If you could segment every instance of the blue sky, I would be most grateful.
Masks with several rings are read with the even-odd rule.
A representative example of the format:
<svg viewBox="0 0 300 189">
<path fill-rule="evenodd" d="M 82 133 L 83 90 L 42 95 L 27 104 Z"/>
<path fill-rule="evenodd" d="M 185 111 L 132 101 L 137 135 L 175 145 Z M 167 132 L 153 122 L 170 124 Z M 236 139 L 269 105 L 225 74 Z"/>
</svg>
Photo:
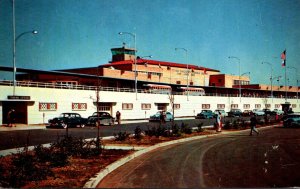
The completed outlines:
<svg viewBox="0 0 300 189">
<path fill-rule="evenodd" d="M 294 67 L 300 71 L 300 0 L 15 0 L 16 22 L 16 35 L 35 29 L 39 31 L 38 35 L 25 34 L 17 42 L 16 63 L 17 67 L 48 70 L 73 68 L 90 67 L 108 63 L 111 59 L 111 48 L 121 46 L 124 41 L 130 47 L 134 46 L 132 37 L 128 35 L 118 35 L 118 31 L 136 33 L 138 56 L 152 55 L 154 60 L 158 60 L 192 64 L 220 70 L 222 73 L 238 75 L 238 61 L 234 59 L 228 59 L 228 55 L 240 58 L 241 73 L 251 71 L 251 83 L 270 84 L 270 66 L 261 62 L 268 62 L 272 64 L 274 71 L 273 76 L 284 76 L 284 70 L 281 66 L 280 55 L 285 48 L 287 52 L 287 66 Z M 12 29 L 12 5 L 11 0 L 0 0 L 0 66 L 12 66 L 12 46 L 13 42 Z M 289 79 L 289 85 L 296 85 L 295 69 L 287 69 L 287 75 Z M 0 79 L 11 79 L 11 74 L 0 72 Z M 175 51 L 175 47 L 188 49 L 188 59 L 186 60 L 184 51 Z M 279 84 L 284 84 L 283 78 Z M 296 79 L 300 79 L 298 74 Z"/>
</svg>

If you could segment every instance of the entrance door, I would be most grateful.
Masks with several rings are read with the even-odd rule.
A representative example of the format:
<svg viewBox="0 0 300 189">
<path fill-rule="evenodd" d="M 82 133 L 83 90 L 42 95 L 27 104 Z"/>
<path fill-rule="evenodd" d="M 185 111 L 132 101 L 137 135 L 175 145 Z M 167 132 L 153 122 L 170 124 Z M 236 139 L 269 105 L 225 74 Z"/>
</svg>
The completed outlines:
<svg viewBox="0 0 300 189">
<path fill-rule="evenodd" d="M 167 109 L 168 103 L 156 103 L 158 111 L 159 110 L 161 110 L 166 111 Z"/>
<path fill-rule="evenodd" d="M 2 121 L 3 119 L 3 124 L 7 124 L 7 118 L 8 112 L 12 109 L 14 109 L 16 114 L 16 123 L 23 124 L 27 124 L 28 122 L 28 117 L 27 102 L 19 101 L 5 101 L 3 102 L 2 103 L 3 109 L 2 116 L 3 114 Z"/>
<path fill-rule="evenodd" d="M 110 113 L 112 116 L 112 103 L 101 103 L 101 101 L 98 105 L 99 107 L 99 111 L 104 111 Z"/>
</svg>

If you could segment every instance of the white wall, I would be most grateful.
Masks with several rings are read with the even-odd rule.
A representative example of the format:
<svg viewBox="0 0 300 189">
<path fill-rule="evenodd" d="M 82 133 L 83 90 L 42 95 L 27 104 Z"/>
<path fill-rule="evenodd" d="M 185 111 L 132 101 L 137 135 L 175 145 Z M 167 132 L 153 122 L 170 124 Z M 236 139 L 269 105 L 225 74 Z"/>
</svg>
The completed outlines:
<svg viewBox="0 0 300 189">
<path fill-rule="evenodd" d="M 58 89 L 26 87 L 16 87 L 16 95 L 25 96 L 29 96 L 34 103 L 28 106 L 28 124 L 36 124 L 43 123 L 43 112 L 45 115 L 45 122 L 63 112 L 75 112 L 80 113 L 83 117 L 87 117 L 97 110 L 94 104 L 96 97 L 96 92 L 88 90 Z M 161 94 L 150 94 L 138 93 L 138 99 L 136 100 L 135 93 L 121 92 L 116 92 L 100 91 L 100 102 L 114 102 L 117 104 L 113 108 L 113 115 L 114 117 L 117 110 L 121 111 L 122 115 L 122 119 L 142 119 L 147 118 L 158 111 L 155 103 L 170 103 L 169 96 Z M 210 109 L 213 110 L 217 109 L 217 104 L 225 104 L 225 111 L 230 111 L 230 104 L 239 104 L 239 109 L 243 110 L 243 104 L 250 104 L 250 109 L 254 109 L 256 104 L 261 104 L 261 108 L 264 108 L 264 104 L 271 104 L 271 109 L 275 109 L 275 104 L 280 104 L 286 101 L 283 99 L 278 99 L 250 98 L 241 98 L 241 103 L 239 97 L 225 97 L 203 96 L 189 96 L 175 95 L 175 104 L 180 104 L 180 109 L 175 110 L 175 117 L 184 116 L 194 116 L 202 110 L 202 104 L 210 104 Z M 39 111 L 39 102 L 56 102 L 58 105 L 57 111 Z M 12 94 L 12 86 L 0 86 L 0 100 L 7 100 L 7 96 Z M 87 103 L 87 110 L 83 111 L 72 111 L 72 103 Z M 300 107 L 300 100 L 292 99 L 287 100 L 292 104 L 296 104 L 297 108 L 292 109 L 296 112 L 300 112 L 299 105 Z M 122 110 L 122 103 L 133 103 L 133 110 Z M 141 103 L 151 103 L 151 110 L 141 110 Z M 0 124 L 2 124 L 2 105 L 0 102 Z M 169 105 L 167 110 L 171 111 L 171 105 Z"/>
</svg>

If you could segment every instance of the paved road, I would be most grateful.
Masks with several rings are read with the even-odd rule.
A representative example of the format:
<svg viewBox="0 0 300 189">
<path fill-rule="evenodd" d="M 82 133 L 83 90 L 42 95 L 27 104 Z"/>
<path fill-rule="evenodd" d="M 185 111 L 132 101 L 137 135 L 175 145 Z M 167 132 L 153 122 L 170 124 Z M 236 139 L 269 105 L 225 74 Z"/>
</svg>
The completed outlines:
<svg viewBox="0 0 300 189">
<path fill-rule="evenodd" d="M 0 129 L 0 150 L 10 149 L 12 148 L 23 147 L 27 145 L 29 146 L 54 142 L 60 137 L 64 136 L 66 133 L 66 129 L 47 129 L 44 127 L 40 127 L 40 129 L 29 129 L 30 126 L 22 126 L 27 128 L 27 130 L 20 130 L 13 128 L 3 128 L 2 131 Z M 109 126 L 101 126 L 99 131 L 101 137 L 112 136 L 116 133 L 125 131 L 129 133 L 134 133 L 134 129 L 138 126 L 143 130 L 147 130 L 152 127 L 158 127 L 160 123 L 154 122 L 141 122 L 137 123 L 128 123 L 119 125 Z M 95 127 L 88 126 L 84 128 L 71 128 L 67 131 L 69 135 L 83 138 L 93 138 L 97 137 L 98 129 Z M 205 125 L 212 125 L 214 121 L 213 119 L 202 120 L 189 119 L 177 120 L 176 119 L 175 123 L 180 126 L 182 122 L 187 123 L 191 127 L 196 127 L 201 121 Z M 169 121 L 164 127 L 171 127 L 171 123 Z M 9 131 L 7 130 L 12 129 Z"/>
<path fill-rule="evenodd" d="M 45 127 L 41 127 L 41 129 L 29 129 L 30 126 L 22 126 L 27 128 L 27 130 L 20 130 L 13 128 L 0 128 L 0 150 L 4 150 L 8 149 L 34 145 L 55 142 L 60 137 L 66 134 L 66 129 L 46 129 Z M 156 127 L 160 124 L 156 122 L 140 122 L 136 123 L 126 123 L 121 125 L 107 126 L 100 126 L 100 136 L 103 137 L 108 136 L 112 136 L 116 133 L 125 131 L 129 133 L 134 133 L 134 129 L 138 126 L 144 131 L 154 126 Z M 86 127 L 84 128 L 71 128 L 67 131 L 69 135 L 83 138 L 93 138 L 97 137 L 98 129 L 95 127 Z M 201 122 L 205 126 L 213 125 L 215 119 L 192 119 L 187 119 L 175 120 L 175 124 L 179 126 L 183 123 L 182 122 L 187 124 L 191 127 L 197 127 Z M 171 127 L 171 122 L 168 122 L 164 127 Z M 226 118 L 225 121 L 228 120 L 237 119 L 239 118 Z M 244 117 L 243 120 L 249 120 L 249 117 Z M 11 132 L 6 130 L 11 129 Z"/>
<path fill-rule="evenodd" d="M 180 188 L 219 187 L 287 187 L 300 186 L 300 129 L 280 128 L 272 128 L 270 129 L 261 129 L 259 136 L 249 136 L 249 131 L 230 134 L 222 134 L 218 136 L 170 146 L 158 149 L 143 155 L 122 166 L 107 176 L 97 187 L 105 187 L 114 188 L 118 187 L 131 188 Z"/>
</svg>

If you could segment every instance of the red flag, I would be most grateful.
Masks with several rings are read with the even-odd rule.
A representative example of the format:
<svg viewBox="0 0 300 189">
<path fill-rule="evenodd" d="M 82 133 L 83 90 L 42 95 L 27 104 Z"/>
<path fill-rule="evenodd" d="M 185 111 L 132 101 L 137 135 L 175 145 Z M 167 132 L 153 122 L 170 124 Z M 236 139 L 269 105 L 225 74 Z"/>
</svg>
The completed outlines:
<svg viewBox="0 0 300 189">
<path fill-rule="evenodd" d="M 286 65 L 286 50 L 284 50 L 281 54 L 281 59 L 283 60 L 282 63 L 282 67 L 285 67 Z"/>
</svg>

